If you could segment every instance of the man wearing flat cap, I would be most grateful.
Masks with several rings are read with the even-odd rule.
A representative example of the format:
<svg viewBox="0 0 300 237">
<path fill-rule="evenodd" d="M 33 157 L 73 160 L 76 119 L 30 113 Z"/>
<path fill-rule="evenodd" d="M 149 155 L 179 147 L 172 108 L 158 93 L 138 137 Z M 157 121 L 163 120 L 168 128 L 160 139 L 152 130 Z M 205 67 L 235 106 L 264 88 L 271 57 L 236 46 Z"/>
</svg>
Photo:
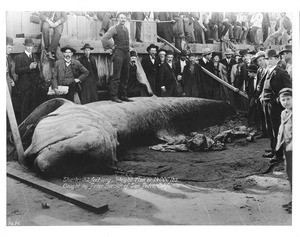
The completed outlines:
<svg viewBox="0 0 300 237">
<path fill-rule="evenodd" d="M 24 52 L 18 55 L 15 59 L 15 71 L 18 76 L 17 86 L 20 91 L 21 95 L 21 122 L 38 106 L 37 94 L 38 96 L 38 86 L 40 79 L 40 73 L 37 62 L 36 57 L 33 53 L 33 49 L 34 43 L 31 38 L 26 38 L 24 42 L 25 50 Z"/>
<path fill-rule="evenodd" d="M 56 61 L 53 70 L 52 84 L 52 88 L 57 96 L 61 97 L 74 102 L 74 96 L 76 91 L 78 87 L 77 83 L 83 82 L 89 74 L 89 72 L 78 60 L 72 59 L 72 55 L 77 51 L 68 45 L 61 48 L 61 52 L 63 53 L 63 58 Z M 58 86 L 68 86 L 68 93 L 64 95 L 60 95 L 58 88 Z"/>
<path fill-rule="evenodd" d="M 280 59 L 278 53 L 273 49 L 271 49 L 266 52 L 266 57 L 268 61 L 269 66 L 268 71 L 264 84 L 262 98 L 262 102 L 265 116 L 265 120 L 267 128 L 269 138 L 271 142 L 271 147 L 272 151 L 263 155 L 264 157 L 271 158 L 270 163 L 278 163 L 283 161 L 283 150 L 282 148 L 277 151 L 275 151 L 277 140 L 278 131 L 280 124 L 280 116 L 283 108 L 279 102 L 279 91 L 284 88 L 292 88 L 292 83 L 288 73 L 281 68 L 277 65 Z"/>
<path fill-rule="evenodd" d="M 101 41 L 105 50 L 112 49 L 113 74 L 111 78 L 110 94 L 111 100 L 118 103 L 122 103 L 122 101 L 130 102 L 127 96 L 127 87 L 129 71 L 129 62 L 130 58 L 129 53 L 129 35 L 128 30 L 125 26 L 126 20 L 126 14 L 122 12 L 117 13 L 118 24 L 110 28 L 104 35 Z M 113 39 L 114 44 L 111 43 L 110 39 Z"/>
<path fill-rule="evenodd" d="M 161 91 L 159 89 L 157 92 L 158 86 L 158 67 L 157 52 L 159 48 L 159 47 L 153 44 L 150 44 L 147 48 L 148 56 L 144 57 L 141 64 L 149 82 L 152 90 L 155 93 L 153 94 L 158 94 L 156 93 Z"/>
<path fill-rule="evenodd" d="M 15 85 L 15 81 L 14 83 L 15 78 L 13 74 L 13 61 L 10 55 L 11 50 L 12 52 L 13 44 L 13 39 L 10 37 L 6 37 L 6 74 L 7 84 L 10 94 L 11 94 L 12 87 Z"/>
<path fill-rule="evenodd" d="M 202 70 L 202 74 L 200 78 L 198 78 L 202 80 L 199 82 L 198 83 L 198 90 L 199 96 L 200 98 L 213 99 L 213 90 L 215 83 L 214 79 L 213 79 L 203 71 Z M 205 48 L 203 52 L 202 58 L 199 61 L 199 65 L 206 69 L 212 73 L 214 72 L 214 66 L 211 60 L 212 58 L 212 50 L 208 48 Z"/>
<path fill-rule="evenodd" d="M 227 78 L 228 83 L 231 84 L 232 84 L 230 75 L 233 64 L 234 66 L 237 62 L 232 58 L 233 54 L 233 51 L 229 48 L 227 48 L 224 54 L 225 54 L 225 58 L 221 59 L 220 62 L 221 63 L 226 66 Z"/>
<path fill-rule="evenodd" d="M 292 79 L 292 45 L 285 45 L 281 48 L 283 49 L 278 53 L 281 55 L 282 59 L 286 64 L 286 68 L 285 69 L 288 73 L 291 79 Z"/>
<path fill-rule="evenodd" d="M 97 67 L 95 58 L 91 56 L 91 52 L 94 48 L 87 43 L 80 49 L 84 51 L 84 55 L 77 60 L 89 71 L 89 74 L 84 80 L 81 84 L 82 91 L 81 92 L 81 104 L 85 104 L 93 102 L 98 101 L 98 97 L 97 84 L 98 80 L 99 80 Z"/>
</svg>

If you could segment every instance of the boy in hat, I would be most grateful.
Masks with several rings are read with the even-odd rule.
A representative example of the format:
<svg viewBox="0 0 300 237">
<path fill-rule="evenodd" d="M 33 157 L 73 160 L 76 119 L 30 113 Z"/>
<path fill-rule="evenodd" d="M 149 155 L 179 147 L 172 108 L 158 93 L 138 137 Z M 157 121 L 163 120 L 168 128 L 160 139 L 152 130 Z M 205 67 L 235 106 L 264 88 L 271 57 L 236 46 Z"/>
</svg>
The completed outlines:
<svg viewBox="0 0 300 237">
<path fill-rule="evenodd" d="M 12 51 L 13 43 L 13 39 L 10 37 L 6 37 L 6 74 L 7 84 L 10 94 L 11 94 L 12 87 L 15 85 L 14 81 L 14 77 L 12 71 L 12 58 L 11 60 L 10 52 Z"/>
<path fill-rule="evenodd" d="M 290 88 L 283 88 L 279 93 L 279 98 L 280 102 L 284 109 L 281 113 L 281 123 L 279 128 L 277 141 L 276 150 L 283 148 L 286 164 L 286 170 L 288 178 L 290 185 L 291 191 L 292 193 L 292 137 L 292 89 Z M 290 203 L 283 205 L 283 206 L 289 214 L 290 213 L 292 212 L 292 200 Z"/>
<path fill-rule="evenodd" d="M 125 26 L 126 20 L 126 14 L 122 12 L 117 13 L 118 24 L 111 27 L 105 34 L 102 38 L 101 41 L 105 50 L 111 49 L 113 53 L 112 57 L 113 65 L 113 74 L 111 78 L 111 82 L 110 93 L 111 101 L 118 103 L 122 103 L 122 101 L 131 102 L 127 97 L 127 92 L 126 88 L 128 80 L 129 72 L 129 62 L 130 58 L 129 53 L 129 34 L 128 30 Z M 113 39 L 114 43 L 112 46 L 110 39 Z"/>
<path fill-rule="evenodd" d="M 77 83 L 82 82 L 89 74 L 89 72 L 78 60 L 72 59 L 72 55 L 77 51 L 71 47 L 67 45 L 67 46 L 61 48 L 61 52 L 63 53 L 63 58 L 56 61 L 53 69 L 52 84 L 52 88 L 57 96 L 67 99 L 74 102 L 74 96 L 76 91 Z M 60 95 L 58 88 L 58 86 L 68 86 L 68 93 L 64 95 Z"/>
<path fill-rule="evenodd" d="M 24 42 L 25 50 L 24 52 L 18 55 L 15 59 L 15 71 L 18 76 L 18 82 L 17 80 L 18 87 L 21 93 L 21 121 L 23 121 L 38 105 L 37 97 L 38 93 L 38 86 L 40 78 L 40 74 L 38 66 L 36 61 L 35 56 L 32 51 L 33 51 L 34 41 L 30 38 L 26 38 Z"/>
<path fill-rule="evenodd" d="M 81 103 L 84 104 L 93 102 L 98 101 L 98 96 L 97 83 L 99 79 L 98 76 L 98 72 L 95 58 L 94 58 L 90 55 L 92 50 L 94 50 L 94 48 L 87 43 L 80 49 L 84 51 L 84 55 L 77 60 L 89 71 L 89 74 L 81 84 L 82 91 L 81 92 Z"/>
<path fill-rule="evenodd" d="M 270 161 L 272 163 L 278 163 L 283 161 L 283 150 L 282 148 L 276 151 L 275 150 L 276 145 L 277 141 L 278 130 L 280 125 L 280 115 L 282 111 L 282 106 L 278 103 L 279 91 L 284 88 L 292 88 L 292 83 L 290 78 L 286 71 L 285 71 L 277 65 L 279 60 L 279 56 L 274 49 L 267 50 L 266 56 L 269 66 L 268 73 L 265 80 L 262 95 L 262 103 L 264 111 L 266 124 L 269 138 L 271 142 L 271 147 L 273 151 L 269 153 L 263 155 L 263 157 L 272 158 Z"/>
<path fill-rule="evenodd" d="M 155 94 L 157 94 L 158 74 L 158 61 L 156 55 L 157 57 L 157 52 L 159 48 L 159 47 L 153 44 L 150 44 L 147 48 L 148 55 L 147 57 L 143 59 L 141 64 L 149 82 L 152 90 Z"/>
</svg>

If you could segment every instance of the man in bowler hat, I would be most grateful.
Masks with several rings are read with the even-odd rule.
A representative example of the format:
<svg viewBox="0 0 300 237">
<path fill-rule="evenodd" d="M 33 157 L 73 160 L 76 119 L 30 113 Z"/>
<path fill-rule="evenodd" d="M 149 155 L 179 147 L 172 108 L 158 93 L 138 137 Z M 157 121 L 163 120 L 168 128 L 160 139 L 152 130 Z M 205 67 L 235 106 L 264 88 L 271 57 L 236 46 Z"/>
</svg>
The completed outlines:
<svg viewBox="0 0 300 237">
<path fill-rule="evenodd" d="M 98 77 L 98 72 L 95 58 L 90 55 L 92 50 L 94 50 L 94 48 L 87 43 L 80 49 L 84 51 L 84 55 L 78 59 L 81 64 L 89 71 L 89 74 L 81 84 L 82 91 L 81 92 L 81 103 L 84 104 L 93 102 L 98 101 L 98 97 L 97 84 L 99 78 Z"/>
<path fill-rule="evenodd" d="M 129 62 L 130 58 L 129 53 L 129 35 L 128 30 L 125 26 L 126 18 L 126 14 L 122 12 L 117 13 L 118 24 L 111 27 L 104 35 L 101 40 L 104 50 L 112 49 L 113 74 L 111 80 L 110 93 L 111 101 L 118 103 L 122 103 L 122 101 L 130 102 L 133 100 L 128 99 L 127 94 L 127 89 L 126 89 L 128 81 L 129 71 Z M 110 38 L 114 40 L 114 44 L 111 44 Z"/>
<path fill-rule="evenodd" d="M 269 67 L 267 75 L 264 84 L 262 98 L 261 98 L 265 116 L 265 120 L 267 128 L 268 135 L 271 142 L 272 151 L 263 155 L 263 157 L 272 158 L 270 161 L 272 163 L 278 163 L 283 161 L 283 150 L 282 148 L 276 151 L 275 150 L 276 145 L 277 141 L 278 130 L 280 125 L 280 116 L 283 108 L 279 102 L 279 91 L 284 88 L 292 88 L 292 82 L 287 72 L 285 71 L 277 65 L 280 59 L 278 53 L 273 49 L 269 49 L 266 54 L 266 58 L 268 61 Z"/>
<path fill-rule="evenodd" d="M 21 122 L 38 106 L 37 93 L 38 95 L 38 86 L 40 78 L 40 73 L 36 59 L 36 56 L 32 53 L 33 49 L 34 43 L 31 38 L 25 38 L 24 45 L 26 50 L 15 58 L 15 71 L 18 76 L 17 84 L 21 94 Z"/>
<path fill-rule="evenodd" d="M 78 60 L 72 59 L 72 55 L 77 51 L 68 45 L 61 48 L 61 52 L 63 53 L 63 58 L 56 61 L 54 67 L 53 66 L 52 88 L 57 96 L 67 99 L 74 102 L 74 96 L 76 91 L 78 87 L 77 83 L 82 82 L 89 74 L 89 72 Z M 60 95 L 58 88 L 58 86 L 68 86 L 68 93 L 64 95 Z"/>
</svg>

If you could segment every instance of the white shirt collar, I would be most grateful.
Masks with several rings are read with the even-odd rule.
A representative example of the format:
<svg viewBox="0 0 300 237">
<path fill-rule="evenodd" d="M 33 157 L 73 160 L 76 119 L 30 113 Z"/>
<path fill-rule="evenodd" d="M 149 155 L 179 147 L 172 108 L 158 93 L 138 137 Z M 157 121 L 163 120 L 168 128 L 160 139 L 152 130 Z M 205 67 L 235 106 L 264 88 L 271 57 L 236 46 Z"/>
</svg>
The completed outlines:
<svg viewBox="0 0 300 237">
<path fill-rule="evenodd" d="M 274 70 L 277 65 L 270 67 L 268 71 L 270 72 L 268 73 L 270 73 Z"/>
<path fill-rule="evenodd" d="M 29 53 L 29 52 L 25 50 L 26 55 L 29 57 L 31 57 L 29 56 L 33 54 L 31 53 Z"/>
<path fill-rule="evenodd" d="M 209 60 L 204 57 L 202 58 L 205 64 L 209 61 Z"/>
</svg>

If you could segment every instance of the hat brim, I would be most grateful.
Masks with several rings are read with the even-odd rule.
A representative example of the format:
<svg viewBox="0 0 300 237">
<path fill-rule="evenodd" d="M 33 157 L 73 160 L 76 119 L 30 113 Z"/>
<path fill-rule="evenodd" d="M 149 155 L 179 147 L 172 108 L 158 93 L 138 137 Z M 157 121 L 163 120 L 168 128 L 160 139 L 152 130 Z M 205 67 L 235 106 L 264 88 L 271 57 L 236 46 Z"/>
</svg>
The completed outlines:
<svg viewBox="0 0 300 237">
<path fill-rule="evenodd" d="M 291 52 L 292 54 L 292 50 L 283 50 L 279 52 L 279 56 L 280 55 L 286 52 Z"/>
<path fill-rule="evenodd" d="M 156 48 L 157 52 L 159 49 L 159 47 L 155 45 L 156 46 L 152 46 L 150 47 L 149 45 L 146 49 L 148 53 L 151 48 Z"/>
<path fill-rule="evenodd" d="M 61 47 L 61 52 L 64 52 L 68 49 L 72 51 L 74 54 L 76 51 L 76 50 L 70 47 L 63 47 L 62 49 Z"/>
<path fill-rule="evenodd" d="M 29 44 L 27 44 L 23 43 L 24 46 L 33 46 L 34 44 L 35 43 Z"/>
<path fill-rule="evenodd" d="M 92 47 L 85 47 L 81 48 L 81 50 L 85 50 L 87 48 L 91 49 L 89 50 L 94 50 L 94 48 Z"/>
</svg>

